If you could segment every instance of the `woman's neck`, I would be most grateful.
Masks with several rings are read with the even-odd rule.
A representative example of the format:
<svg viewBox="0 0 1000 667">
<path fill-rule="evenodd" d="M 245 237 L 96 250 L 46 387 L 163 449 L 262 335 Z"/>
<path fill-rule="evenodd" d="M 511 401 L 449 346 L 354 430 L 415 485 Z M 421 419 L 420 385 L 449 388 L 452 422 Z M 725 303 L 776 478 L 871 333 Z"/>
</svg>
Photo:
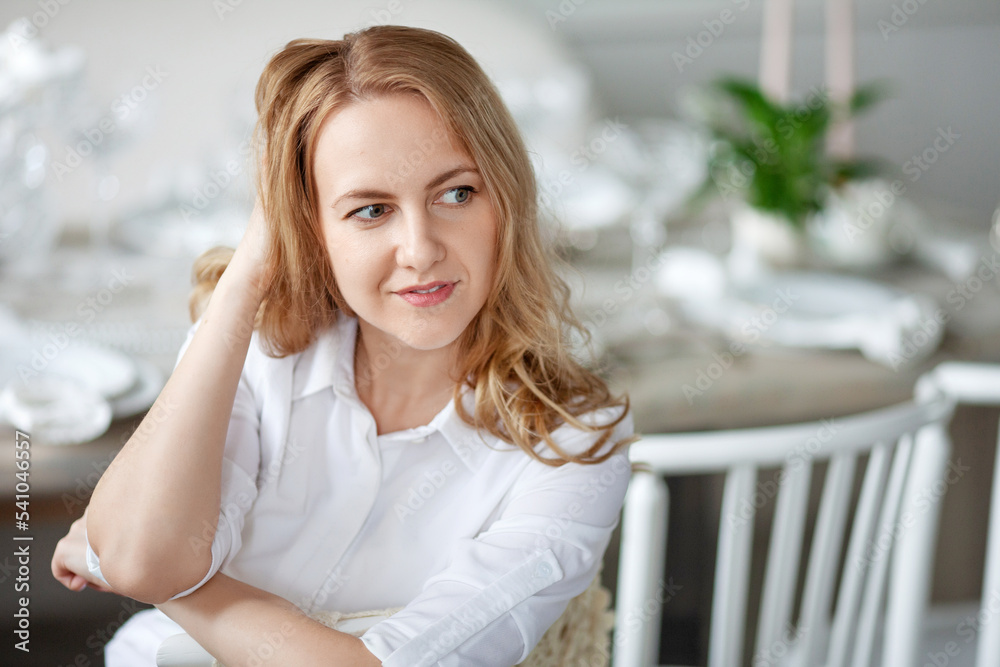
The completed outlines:
<svg viewBox="0 0 1000 667">
<path fill-rule="evenodd" d="M 457 383 L 451 372 L 455 365 L 458 340 L 446 347 L 434 350 L 416 350 L 396 340 L 382 340 L 378 333 L 370 332 L 367 336 L 359 326 L 355 349 L 355 382 L 358 396 L 375 418 L 380 434 L 426 424 L 449 403 Z"/>
</svg>

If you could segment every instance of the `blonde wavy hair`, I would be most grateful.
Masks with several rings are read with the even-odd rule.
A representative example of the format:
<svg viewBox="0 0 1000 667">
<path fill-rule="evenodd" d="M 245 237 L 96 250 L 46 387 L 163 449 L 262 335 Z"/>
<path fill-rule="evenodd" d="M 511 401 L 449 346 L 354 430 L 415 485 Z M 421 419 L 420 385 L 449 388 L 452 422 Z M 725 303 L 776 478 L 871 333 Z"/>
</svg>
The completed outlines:
<svg viewBox="0 0 1000 667">
<path fill-rule="evenodd" d="M 591 336 L 569 308 L 569 288 L 555 271 L 561 259 L 542 242 L 536 205 L 536 181 L 521 134 L 491 81 L 467 51 L 451 38 L 431 30 L 385 25 L 346 34 L 343 40 L 296 39 L 271 58 L 263 71 L 254 95 L 259 118 L 254 137 L 258 168 L 257 183 L 272 236 L 268 268 L 271 282 L 257 319 L 257 328 L 273 357 L 300 352 L 312 343 L 317 333 L 334 322 L 338 312 L 355 316 L 338 289 L 320 228 L 313 168 L 316 142 L 324 118 L 351 103 L 398 93 L 416 93 L 428 101 L 473 159 L 483 177 L 498 224 L 495 281 L 487 301 L 458 340 L 461 376 L 475 392 L 475 414 L 469 415 L 460 399 L 462 384 L 455 385 L 455 408 L 462 420 L 519 447 L 535 459 L 552 466 L 599 463 L 638 438 L 625 438 L 597 457 L 629 410 L 628 396 L 613 397 L 605 381 L 574 358 L 567 340 L 575 332 L 587 343 Z M 191 314 L 196 320 L 233 253 L 216 247 L 195 262 Z M 574 455 L 560 448 L 550 434 L 563 423 L 600 436 L 587 451 Z M 579 418 L 594 409 L 622 407 L 620 416 L 605 424 L 587 424 Z M 534 449 L 543 440 L 559 457 L 543 458 Z"/>
</svg>

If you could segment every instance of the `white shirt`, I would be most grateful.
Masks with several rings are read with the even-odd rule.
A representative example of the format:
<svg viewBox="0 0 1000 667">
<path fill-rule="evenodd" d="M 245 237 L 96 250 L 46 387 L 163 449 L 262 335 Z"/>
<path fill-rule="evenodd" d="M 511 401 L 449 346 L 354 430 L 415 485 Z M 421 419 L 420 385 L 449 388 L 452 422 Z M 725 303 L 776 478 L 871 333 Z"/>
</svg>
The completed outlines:
<svg viewBox="0 0 1000 667">
<path fill-rule="evenodd" d="M 223 458 L 221 518 L 212 543 L 212 567 L 202 582 L 177 597 L 191 593 L 218 571 L 292 601 L 302 609 L 347 612 L 405 606 L 403 610 L 371 626 L 360 639 L 386 667 L 482 665 L 507 667 L 523 660 L 572 599 L 592 582 L 619 516 L 630 475 L 627 447 L 596 466 L 569 463 L 557 468 L 537 462 L 521 450 L 487 433 L 482 435 L 459 419 L 451 401 L 429 424 L 377 436 L 374 418 L 356 394 L 353 357 L 358 320 L 344 316 L 303 352 L 279 359 L 266 356 L 254 335 L 237 391 Z M 566 452 L 583 453 L 598 437 L 564 425 L 552 437 Z M 634 431 L 631 414 L 622 421 L 601 453 Z M 606 423 L 621 410 L 610 407 L 585 416 L 586 423 Z M 88 548 L 91 571 L 100 576 L 98 557 Z M 139 618 L 118 631 L 139 633 Z M 462 400 L 472 414 L 472 391 L 465 390 Z M 547 446 L 535 450 L 548 459 L 556 455 Z"/>
</svg>

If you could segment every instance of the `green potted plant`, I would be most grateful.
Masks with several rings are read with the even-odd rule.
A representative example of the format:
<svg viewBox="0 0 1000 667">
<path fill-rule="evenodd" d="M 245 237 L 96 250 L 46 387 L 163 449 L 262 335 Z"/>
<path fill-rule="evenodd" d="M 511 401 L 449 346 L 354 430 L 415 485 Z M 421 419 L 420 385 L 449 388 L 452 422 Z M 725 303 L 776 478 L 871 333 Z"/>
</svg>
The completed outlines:
<svg viewBox="0 0 1000 667">
<path fill-rule="evenodd" d="M 708 152 L 707 179 L 695 197 L 697 201 L 715 193 L 732 204 L 733 252 L 776 267 L 789 267 L 803 264 L 809 257 L 807 233 L 813 221 L 826 210 L 836 193 L 843 193 L 847 184 L 870 178 L 881 170 L 877 161 L 869 159 L 841 159 L 830 154 L 825 146 L 828 131 L 834 119 L 849 118 L 870 107 L 882 97 L 882 86 L 870 85 L 859 89 L 844 106 L 833 104 L 824 90 L 815 88 L 801 101 L 785 104 L 778 103 L 765 96 L 755 83 L 736 78 L 724 78 L 711 84 L 700 118 L 713 141 Z"/>
</svg>

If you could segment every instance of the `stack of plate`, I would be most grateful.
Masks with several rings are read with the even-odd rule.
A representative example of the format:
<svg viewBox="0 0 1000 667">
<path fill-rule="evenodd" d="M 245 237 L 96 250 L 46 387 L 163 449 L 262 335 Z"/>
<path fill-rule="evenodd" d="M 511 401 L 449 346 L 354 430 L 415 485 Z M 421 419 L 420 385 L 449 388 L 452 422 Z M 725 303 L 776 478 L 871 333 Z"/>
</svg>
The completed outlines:
<svg viewBox="0 0 1000 667">
<path fill-rule="evenodd" d="M 33 436 L 38 442 L 48 444 L 74 444 L 92 440 L 105 432 L 113 419 L 132 416 L 146 410 L 152 404 L 163 385 L 162 373 L 149 362 L 135 359 L 119 351 L 87 344 L 66 344 L 60 348 L 58 339 L 34 345 L 23 339 L 17 344 L 4 347 L 2 365 L 7 371 L 8 382 L 0 394 L 0 419 Z"/>
<path fill-rule="evenodd" d="M 823 349 L 856 349 L 869 359 L 893 368 L 924 359 L 936 350 L 944 334 L 947 315 L 932 298 L 855 276 L 817 272 L 789 272 L 761 276 L 752 281 L 737 283 L 729 279 L 720 260 L 706 252 L 694 249 L 674 248 L 663 253 L 656 284 L 661 294 L 676 300 L 688 319 L 724 333 L 740 345 L 737 349 L 752 345 Z"/>
</svg>

